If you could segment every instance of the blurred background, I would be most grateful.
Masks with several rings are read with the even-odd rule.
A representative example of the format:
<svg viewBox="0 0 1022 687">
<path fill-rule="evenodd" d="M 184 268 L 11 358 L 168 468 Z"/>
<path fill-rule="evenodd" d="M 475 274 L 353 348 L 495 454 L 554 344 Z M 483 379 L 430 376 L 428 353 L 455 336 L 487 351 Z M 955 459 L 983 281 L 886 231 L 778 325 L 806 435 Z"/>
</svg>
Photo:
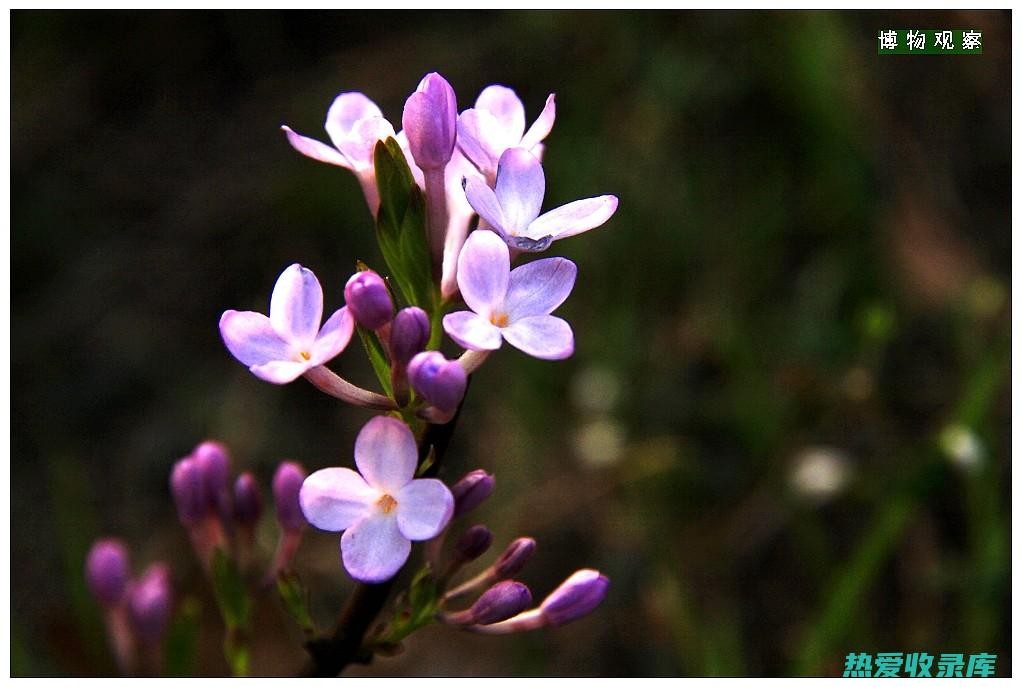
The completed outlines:
<svg viewBox="0 0 1022 687">
<path fill-rule="evenodd" d="M 563 628 L 507 638 L 480 637 L 434 625 L 408 639 L 404 653 L 349 672 L 376 675 L 840 675 L 847 652 L 996 652 L 998 675 L 1010 673 L 1009 540 L 1010 13 L 1006 12 L 585 12 L 12 12 L 12 334 L 11 589 L 12 673 L 94 675 L 114 672 L 97 607 L 85 588 L 81 566 L 93 538 L 118 535 L 130 543 L 136 571 L 160 558 L 172 564 L 181 612 L 198 625 L 197 651 L 172 669 L 189 674 L 223 674 L 222 629 L 213 598 L 174 514 L 167 486 L 170 465 L 206 437 L 228 443 L 237 469 L 253 469 L 268 495 L 273 468 L 286 457 L 313 469 L 350 463 L 355 434 L 371 414 L 341 405 L 300 382 L 279 388 L 257 381 L 225 351 L 216 324 L 225 308 L 264 310 L 277 274 L 297 260 L 323 281 L 328 309 L 338 308 L 356 257 L 384 268 L 355 177 L 294 153 L 277 129 L 283 123 L 318 139 L 331 98 L 343 90 L 365 91 L 397 123 L 404 100 L 429 70 L 447 76 L 463 109 L 491 82 L 516 88 L 532 122 L 549 92 L 557 92 L 558 118 L 545 155 L 547 209 L 577 198 L 614 192 L 621 208 L 605 227 L 554 246 L 580 266 L 576 290 L 559 312 L 576 329 L 577 353 L 564 363 L 542 362 L 508 348 L 477 373 L 441 476 L 450 481 L 480 466 L 497 475 L 498 492 L 469 519 L 492 527 L 499 547 L 519 534 L 538 539 L 537 557 L 521 576 L 539 598 L 577 567 L 597 567 L 613 580 L 608 600 L 593 616 Z M 352 584 L 338 564 L 336 535 L 309 530 L 297 559 L 318 623 L 326 630 Z M 909 27 L 982 29 L 982 56 L 877 57 L 877 31 Z M 271 596 L 259 604 L 252 673 L 287 676 L 303 665 L 302 634 Z M 355 344 L 333 366 L 366 386 L 375 382 Z M 277 528 L 268 516 L 259 534 L 268 556 Z"/>
</svg>

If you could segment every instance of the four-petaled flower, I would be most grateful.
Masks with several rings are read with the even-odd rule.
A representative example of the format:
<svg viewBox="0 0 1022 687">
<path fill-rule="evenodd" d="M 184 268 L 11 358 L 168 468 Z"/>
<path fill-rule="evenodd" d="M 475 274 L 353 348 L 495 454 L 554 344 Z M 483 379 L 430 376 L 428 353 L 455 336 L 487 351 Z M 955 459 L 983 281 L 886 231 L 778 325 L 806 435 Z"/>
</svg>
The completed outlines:
<svg viewBox="0 0 1022 687">
<path fill-rule="evenodd" d="M 540 211 L 545 192 L 545 176 L 539 159 L 523 148 L 510 148 L 501 155 L 494 190 L 478 179 L 466 178 L 464 185 L 468 201 L 473 208 L 510 246 L 519 250 L 535 252 L 545 250 L 553 240 L 572 236 L 603 225 L 617 210 L 618 200 L 616 196 L 608 195 L 574 201 L 540 215 Z"/>
<path fill-rule="evenodd" d="M 355 443 L 354 456 L 359 472 L 346 468 L 327 468 L 313 473 L 305 480 L 300 493 L 301 507 L 308 521 L 317 528 L 329 531 L 344 531 L 341 540 L 342 563 L 354 579 L 369 583 L 379 583 L 393 577 L 406 561 L 410 552 L 411 541 L 431 540 L 446 527 L 453 513 L 454 500 L 450 491 L 441 481 L 434 479 L 414 479 L 418 458 L 416 443 L 410 429 L 400 421 L 386 416 L 378 416 L 369 421 L 360 432 Z"/>
<path fill-rule="evenodd" d="M 353 335 L 354 322 L 346 307 L 336 310 L 320 329 L 323 312 L 323 291 L 313 271 L 294 263 L 279 276 L 272 293 L 268 317 L 257 312 L 228 310 L 220 318 L 220 332 L 228 350 L 254 374 L 265 381 L 280 384 L 291 382 L 311 369 L 323 365 L 344 350 Z"/>
<path fill-rule="evenodd" d="M 443 320 L 444 329 L 457 343 L 471 350 L 497 350 L 504 340 L 528 354 L 541 359 L 562 359 L 570 356 L 574 349 L 573 333 L 568 323 L 549 314 L 563 303 L 573 288 L 577 271 L 575 264 L 564 258 L 548 258 L 534 261 L 511 270 L 509 248 L 497 235 L 490 231 L 476 230 L 469 237 L 460 255 L 458 267 L 458 283 L 464 301 L 473 312 L 459 311 L 446 315 Z"/>
</svg>

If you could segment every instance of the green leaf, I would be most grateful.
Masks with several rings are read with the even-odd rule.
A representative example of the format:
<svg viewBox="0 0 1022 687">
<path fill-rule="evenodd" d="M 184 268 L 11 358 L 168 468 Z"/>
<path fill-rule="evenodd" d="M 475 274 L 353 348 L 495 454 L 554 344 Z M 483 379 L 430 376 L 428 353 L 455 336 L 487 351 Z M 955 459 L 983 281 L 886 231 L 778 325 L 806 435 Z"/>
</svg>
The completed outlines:
<svg viewBox="0 0 1022 687">
<path fill-rule="evenodd" d="M 391 369 L 386 351 L 375 333 L 357 324 L 357 330 L 373 369 L 386 395 L 392 396 Z"/>
<path fill-rule="evenodd" d="M 247 629 L 249 625 L 251 608 L 251 602 L 235 562 L 221 549 L 216 549 L 213 556 L 211 572 L 215 596 L 225 623 L 229 632 L 239 629 Z"/>
<path fill-rule="evenodd" d="M 307 638 L 313 637 L 316 633 L 315 625 L 308 607 L 308 592 L 297 573 L 290 571 L 282 571 L 277 577 L 277 588 L 283 605 L 286 611 L 301 627 Z"/>
<path fill-rule="evenodd" d="M 381 251 L 393 278 L 404 300 L 409 304 L 423 308 L 428 313 L 435 313 L 439 299 L 433 276 L 427 234 L 425 200 L 421 190 L 415 182 L 407 162 L 396 140 L 390 137 L 386 142 L 378 142 L 374 152 L 374 161 L 380 204 L 377 220 L 377 237 Z"/>
<path fill-rule="evenodd" d="M 166 642 L 166 673 L 170 676 L 188 676 L 194 674 L 194 665 L 200 628 L 201 605 L 196 598 L 189 596 L 182 601 L 169 629 Z"/>
<path fill-rule="evenodd" d="M 401 641 L 414 632 L 432 623 L 439 607 L 440 591 L 428 565 L 418 572 L 413 579 L 403 602 L 398 604 L 393 619 L 384 635 L 377 643 L 377 650 L 384 652 L 397 650 Z"/>
</svg>

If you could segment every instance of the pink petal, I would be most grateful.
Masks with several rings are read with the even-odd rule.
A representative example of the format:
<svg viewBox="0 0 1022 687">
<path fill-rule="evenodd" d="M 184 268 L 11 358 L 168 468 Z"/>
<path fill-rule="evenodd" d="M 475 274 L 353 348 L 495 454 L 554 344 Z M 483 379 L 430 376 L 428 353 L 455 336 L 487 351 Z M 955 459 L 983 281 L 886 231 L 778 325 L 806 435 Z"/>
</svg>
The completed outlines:
<svg viewBox="0 0 1022 687">
<path fill-rule="evenodd" d="M 501 156 L 498 168 L 495 191 L 505 222 L 503 227 L 509 235 L 524 235 L 526 230 L 539 214 L 545 191 L 545 179 L 541 163 L 529 152 L 523 148 L 509 148 Z"/>
<path fill-rule="evenodd" d="M 360 120 L 372 117 L 382 117 L 382 113 L 377 105 L 361 92 L 346 92 L 338 95 L 334 100 L 329 108 L 324 126 L 334 145 L 340 150 L 342 141 L 350 137 L 355 126 Z"/>
<path fill-rule="evenodd" d="M 501 238 L 491 231 L 478 230 L 471 233 L 463 246 L 459 259 L 457 276 L 460 290 L 466 305 L 477 313 L 487 317 L 502 304 L 507 290 L 510 271 L 510 254 L 507 246 Z"/>
<path fill-rule="evenodd" d="M 360 475 L 351 469 L 336 467 L 317 471 L 308 476 L 303 483 L 299 495 L 299 501 L 302 511 L 309 523 L 320 529 L 328 531 L 340 531 L 349 528 L 368 514 L 369 510 L 380 496 L 378 492 L 370 487 Z"/>
<path fill-rule="evenodd" d="M 456 148 L 453 156 L 445 169 L 445 174 L 448 211 L 448 227 L 445 237 L 441 284 L 441 293 L 445 299 L 453 296 L 457 291 L 457 261 L 467 236 L 472 217 L 475 213 L 467 198 L 461 183 L 464 178 L 479 178 L 479 174 L 473 164 Z"/>
<path fill-rule="evenodd" d="M 525 116 L 524 107 L 521 101 L 512 89 L 499 85 L 490 85 L 482 91 L 476 101 L 475 109 L 487 111 L 494 117 L 506 133 L 507 139 L 513 141 L 512 145 L 520 141 L 525 130 Z"/>
<path fill-rule="evenodd" d="M 427 540 L 436 536 L 446 527 L 453 513 L 454 501 L 452 494 L 444 483 L 436 479 L 416 479 L 404 487 L 395 497 L 398 504 L 396 511 L 399 529 L 404 536 L 413 541 Z"/>
<path fill-rule="evenodd" d="M 341 538 L 341 552 L 344 566 L 354 579 L 367 583 L 379 583 L 388 580 L 398 572 L 407 560 L 411 549 L 411 542 L 400 532 L 395 515 L 377 512 L 359 521 L 345 531 Z"/>
<path fill-rule="evenodd" d="M 374 171 L 374 152 L 377 143 L 395 135 L 393 128 L 387 120 L 381 117 L 368 117 L 357 122 L 347 138 L 338 143 L 338 148 L 351 162 L 354 169 L 360 171 Z"/>
<path fill-rule="evenodd" d="M 262 365 L 254 365 L 250 367 L 250 371 L 256 376 L 265 381 L 277 384 L 284 384 L 292 382 L 307 371 L 312 366 L 309 362 L 284 361 L 271 361 Z"/>
<path fill-rule="evenodd" d="M 462 183 L 467 201 L 477 214 L 496 231 L 502 234 L 506 233 L 506 224 L 500 204 L 494 191 L 481 179 L 477 177 L 466 177 L 459 183 Z"/>
<path fill-rule="evenodd" d="M 547 137 L 552 129 L 556 116 L 555 94 L 550 94 L 541 113 L 537 119 L 521 139 L 520 146 L 533 152 L 538 158 L 540 155 L 531 150 Z"/>
<path fill-rule="evenodd" d="M 288 141 L 293 148 L 302 154 L 316 160 L 348 169 L 352 169 L 352 164 L 344 155 L 337 150 L 318 141 L 298 134 L 285 125 L 280 128 L 285 132 Z"/>
<path fill-rule="evenodd" d="M 468 311 L 461 311 L 447 314 L 443 320 L 443 325 L 446 332 L 456 343 L 469 350 L 495 350 L 500 348 L 502 341 L 501 330 L 484 317 Z"/>
<path fill-rule="evenodd" d="M 526 353 L 537 358 L 551 360 L 563 359 L 571 356 L 574 349 L 573 334 L 569 324 L 562 319 L 549 315 L 540 315 L 517 320 L 501 330 L 504 338 L 507 342 Z"/>
<path fill-rule="evenodd" d="M 504 310 L 512 322 L 531 316 L 548 315 L 563 303 L 570 293 L 574 285 L 577 273 L 577 267 L 572 261 L 558 257 L 538 260 L 520 266 L 511 271 L 508 291 L 504 304 Z"/>
<path fill-rule="evenodd" d="M 323 295 L 320 283 L 312 271 L 296 263 L 288 267 L 279 277 L 274 287 L 271 297 L 269 318 L 273 327 L 282 338 L 299 347 L 311 345 L 315 338 L 321 323 L 323 307 Z"/>
<path fill-rule="evenodd" d="M 334 312 L 320 330 L 309 352 L 311 365 L 322 365 L 335 357 L 346 348 L 354 331 L 354 320 L 346 306 Z"/>
<path fill-rule="evenodd" d="M 383 492 L 395 493 L 412 480 L 417 466 L 418 458 L 417 446 L 411 431 L 402 421 L 386 416 L 377 416 L 372 419 L 362 428 L 356 440 L 354 452 L 357 467 L 369 485 Z"/>
<path fill-rule="evenodd" d="M 484 175 L 495 173 L 497 157 L 492 154 L 488 146 L 484 145 L 485 135 L 478 111 L 469 108 L 459 115 L 457 123 L 457 146 L 470 161 L 475 164 Z"/>
<path fill-rule="evenodd" d="M 246 366 L 261 365 L 274 360 L 288 360 L 291 356 L 289 346 L 274 329 L 268 317 L 257 312 L 228 310 L 222 315 L 219 325 L 221 334 L 225 344 L 232 355 Z"/>
<path fill-rule="evenodd" d="M 612 194 L 575 201 L 554 209 L 535 219 L 524 234 L 531 238 L 538 239 L 551 234 L 556 239 L 572 236 L 600 226 L 612 217 L 618 207 L 618 198 Z"/>
</svg>

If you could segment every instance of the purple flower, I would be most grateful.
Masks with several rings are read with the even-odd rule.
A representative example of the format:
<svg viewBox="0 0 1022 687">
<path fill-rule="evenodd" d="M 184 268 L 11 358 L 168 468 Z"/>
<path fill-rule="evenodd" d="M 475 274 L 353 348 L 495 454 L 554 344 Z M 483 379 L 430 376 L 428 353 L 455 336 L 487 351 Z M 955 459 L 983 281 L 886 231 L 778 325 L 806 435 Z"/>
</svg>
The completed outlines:
<svg viewBox="0 0 1022 687">
<path fill-rule="evenodd" d="M 455 146 L 457 114 L 456 97 L 453 88 L 442 76 L 434 72 L 425 76 L 419 84 L 416 91 L 406 101 L 403 113 L 402 123 L 415 164 L 422 170 L 438 169 L 446 165 L 451 158 Z"/>
<path fill-rule="evenodd" d="M 606 223 L 617 209 L 618 201 L 617 196 L 607 195 L 574 201 L 539 215 L 545 192 L 545 176 L 539 160 L 524 148 L 509 148 L 501 155 L 494 189 L 477 179 L 465 178 L 464 187 L 468 201 L 475 210 L 510 246 L 520 250 L 534 252 L 545 250 L 552 241 L 582 233 Z"/>
<path fill-rule="evenodd" d="M 172 470 L 170 484 L 180 522 L 186 527 L 192 527 L 206 518 L 210 510 L 209 494 L 202 468 L 193 455 L 181 459 L 175 463 Z"/>
<path fill-rule="evenodd" d="M 604 600 L 609 587 L 609 579 L 594 569 L 583 569 L 577 571 L 567 579 L 544 600 L 539 609 L 549 625 L 556 626 L 565 624 L 589 614 Z"/>
<path fill-rule="evenodd" d="M 358 472 L 345 468 L 328 468 L 315 472 L 306 479 L 300 493 L 301 507 L 310 524 L 327 531 L 342 531 L 341 550 L 343 565 L 352 577 L 363 582 L 378 583 L 393 577 L 404 564 L 410 553 L 411 541 L 431 540 L 445 528 L 452 515 L 454 503 L 450 490 L 438 479 L 414 479 L 418 458 L 417 446 L 411 431 L 401 421 L 379 415 L 368 422 L 357 436 L 354 452 Z"/>
<path fill-rule="evenodd" d="M 385 281 L 375 272 L 371 270 L 363 270 L 355 273 L 347 282 L 344 290 L 346 303 L 357 323 L 370 330 L 375 330 L 390 322 L 393 316 L 393 303 Z"/>
<path fill-rule="evenodd" d="M 378 106 L 360 92 L 346 92 L 337 96 L 328 110 L 325 126 L 333 147 L 298 134 L 285 125 L 281 127 L 293 148 L 307 157 L 348 169 L 354 172 L 358 178 L 371 211 L 375 215 L 379 204 L 374 165 L 374 151 L 377 142 L 394 136 L 394 129 L 383 116 Z"/>
<path fill-rule="evenodd" d="M 549 94 L 543 111 L 526 133 L 524 107 L 512 89 L 498 85 L 491 85 L 482 91 L 475 103 L 475 107 L 462 112 L 458 119 L 458 145 L 467 157 L 475 164 L 491 184 L 496 174 L 498 162 L 505 149 L 516 147 L 523 148 L 538 155 L 542 147 L 540 143 L 551 131 L 556 116 L 555 95 Z"/>
<path fill-rule="evenodd" d="M 460 256 L 458 268 L 458 282 L 463 299 L 472 311 L 460 311 L 446 315 L 443 320 L 444 329 L 458 343 L 467 349 L 481 351 L 499 349 L 503 340 L 537 358 L 554 360 L 568 358 L 574 351 L 573 333 L 567 322 L 550 314 L 566 299 L 574 285 L 577 269 L 574 263 L 564 258 L 552 258 L 537 260 L 511 270 L 509 247 L 492 231 L 475 231 L 468 238 Z"/>
<path fill-rule="evenodd" d="M 123 596 L 130 576 L 129 554 L 123 542 L 117 539 L 101 539 L 94 543 L 87 556 L 85 571 L 87 584 L 94 597 L 103 605 L 109 607 L 117 604 Z"/>
<path fill-rule="evenodd" d="M 240 474 L 235 481 L 233 490 L 234 498 L 234 517 L 238 524 L 247 527 L 253 527 L 259 520 L 262 510 L 262 499 L 257 482 L 251 472 L 246 471 Z"/>
<path fill-rule="evenodd" d="M 338 309 L 320 328 L 323 311 L 323 291 L 313 271 L 294 263 L 280 275 L 273 290 L 268 317 L 257 312 L 228 310 L 222 316 L 220 322 L 221 335 L 229 351 L 259 378 L 272 383 L 281 384 L 290 382 L 311 369 L 323 365 L 344 350 L 353 335 L 354 322 L 347 308 Z"/>
<path fill-rule="evenodd" d="M 172 602 L 171 573 L 169 567 L 163 563 L 157 563 L 150 566 L 137 581 L 132 584 L 128 594 L 129 617 L 137 635 L 145 644 L 156 644 L 162 636 L 170 617 Z"/>
<path fill-rule="evenodd" d="M 299 494 L 306 476 L 304 469 L 295 462 L 282 462 L 277 468 L 272 481 L 272 489 L 274 497 L 275 508 L 278 520 L 284 530 L 292 531 L 299 530 L 306 524 L 299 501 Z"/>
<path fill-rule="evenodd" d="M 467 473 L 450 488 L 455 499 L 455 517 L 462 515 L 476 508 L 490 496 L 495 486 L 495 478 L 484 470 L 478 469 Z"/>
<path fill-rule="evenodd" d="M 424 350 L 429 341 L 431 330 L 429 317 L 423 309 L 414 306 L 401 309 L 394 317 L 391 328 L 389 343 L 392 358 L 394 363 L 401 366 L 407 366 L 411 359 L 418 353 Z"/>
<path fill-rule="evenodd" d="M 463 611 L 447 614 L 443 621 L 453 625 L 489 625 L 506 620 L 524 611 L 532 604 L 532 595 L 527 586 L 519 582 L 507 580 L 496 584 L 485 591 L 470 608 Z"/>
<path fill-rule="evenodd" d="M 409 381 L 416 392 L 431 404 L 445 413 L 454 413 L 465 394 L 467 378 L 464 368 L 456 360 L 448 361 L 439 351 L 425 351 L 414 356 L 408 366 Z"/>
</svg>

